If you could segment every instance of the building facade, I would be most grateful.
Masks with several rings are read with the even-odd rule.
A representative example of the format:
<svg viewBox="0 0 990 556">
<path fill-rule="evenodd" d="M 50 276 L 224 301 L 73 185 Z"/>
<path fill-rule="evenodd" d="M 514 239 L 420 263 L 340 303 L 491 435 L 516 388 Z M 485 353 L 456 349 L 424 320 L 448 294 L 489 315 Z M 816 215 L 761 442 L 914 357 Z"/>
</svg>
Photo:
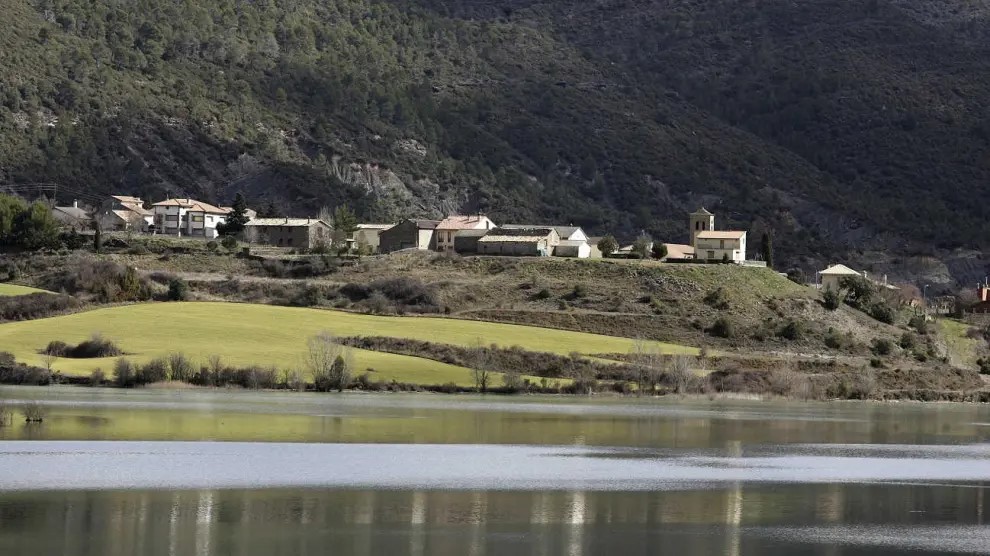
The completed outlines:
<svg viewBox="0 0 990 556">
<path fill-rule="evenodd" d="M 463 216 L 459 215 L 449 216 L 438 223 L 436 229 L 435 250 L 442 252 L 455 252 L 455 239 L 458 232 L 464 230 L 490 230 L 496 228 L 495 223 L 486 216 L 479 214 L 475 215 Z"/>
<path fill-rule="evenodd" d="M 695 235 L 695 258 L 710 261 L 729 261 L 734 263 L 741 264 L 746 261 L 746 232 L 740 231 L 701 231 Z"/>
<path fill-rule="evenodd" d="M 329 247 L 332 241 L 330 225 L 322 220 L 311 218 L 264 218 L 251 220 L 245 225 L 245 232 L 249 237 L 254 236 L 253 241 L 274 246 L 294 248 L 308 250 L 321 246 Z"/>
<path fill-rule="evenodd" d="M 538 256 L 551 256 L 560 241 L 558 233 L 552 228 L 495 228 L 478 241 L 478 254 L 483 255 Z"/>
<path fill-rule="evenodd" d="M 409 219 L 395 225 L 379 234 L 379 252 L 388 253 L 405 249 L 432 249 L 435 244 L 434 234 L 439 221 L 429 220 Z"/>
<path fill-rule="evenodd" d="M 155 232 L 166 235 L 200 237 L 211 239 L 218 237 L 217 226 L 226 222 L 230 209 L 219 207 L 203 202 L 187 198 L 185 199 L 168 199 L 153 205 Z"/>
<path fill-rule="evenodd" d="M 354 242 L 359 248 L 366 247 L 372 253 L 378 253 L 380 245 L 380 234 L 394 225 L 392 224 L 358 224 L 357 229 L 353 235 Z"/>
</svg>

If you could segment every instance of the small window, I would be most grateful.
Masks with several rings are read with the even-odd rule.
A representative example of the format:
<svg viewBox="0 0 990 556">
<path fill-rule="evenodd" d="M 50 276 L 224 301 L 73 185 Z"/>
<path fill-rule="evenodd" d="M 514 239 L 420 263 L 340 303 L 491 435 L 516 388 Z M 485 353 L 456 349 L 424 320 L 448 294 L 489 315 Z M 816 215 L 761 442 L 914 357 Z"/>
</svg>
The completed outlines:
<svg viewBox="0 0 990 556">
<path fill-rule="evenodd" d="M 286 244 L 289 246 L 293 245 L 293 238 L 291 237 L 290 236 L 287 240 Z"/>
<path fill-rule="evenodd" d="M 204 221 L 204 217 L 201 215 L 196 215 L 192 216 L 192 221 L 195 222 L 202 222 Z"/>
<path fill-rule="evenodd" d="M 713 251 L 707 251 L 707 258 L 710 259 L 715 259 L 715 252 Z"/>
</svg>

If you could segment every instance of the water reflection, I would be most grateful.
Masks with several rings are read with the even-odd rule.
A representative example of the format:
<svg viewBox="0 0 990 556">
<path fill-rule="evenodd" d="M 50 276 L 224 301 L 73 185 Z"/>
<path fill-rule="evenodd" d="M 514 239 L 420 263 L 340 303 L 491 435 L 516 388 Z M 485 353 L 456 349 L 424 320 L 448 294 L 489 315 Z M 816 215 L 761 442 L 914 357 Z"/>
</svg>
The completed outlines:
<svg viewBox="0 0 990 556">
<path fill-rule="evenodd" d="M 760 487 L 735 485 L 700 502 L 694 499 L 699 493 L 503 492 L 384 491 L 375 493 L 331 490 L 50 492 L 0 495 L 0 553 L 7 555 L 56 554 L 85 556 L 242 554 L 247 555 L 326 553 L 360 555 L 397 554 L 468 554 L 479 556 L 510 554 L 742 554 L 791 554 L 799 548 L 807 554 L 856 554 L 879 548 L 925 550 L 926 543 L 916 535 L 906 535 L 903 548 L 885 531 L 913 527 L 922 515 L 904 510 L 939 511 L 948 524 L 967 528 L 957 542 L 950 535 L 940 541 L 938 551 L 967 553 L 975 538 L 986 537 L 989 529 L 979 525 L 982 513 L 982 488 L 848 486 Z M 669 512 L 654 513 L 654 508 L 680 508 L 678 520 Z M 862 533 L 858 542 L 847 523 L 856 523 Z M 875 499 L 883 491 L 885 504 Z"/>
</svg>

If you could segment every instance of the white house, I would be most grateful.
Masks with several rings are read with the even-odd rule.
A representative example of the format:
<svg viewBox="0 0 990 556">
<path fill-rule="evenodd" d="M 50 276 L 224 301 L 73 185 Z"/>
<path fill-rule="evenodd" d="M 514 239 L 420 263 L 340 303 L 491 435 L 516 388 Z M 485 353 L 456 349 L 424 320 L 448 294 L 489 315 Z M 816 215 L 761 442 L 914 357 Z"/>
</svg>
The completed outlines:
<svg viewBox="0 0 990 556">
<path fill-rule="evenodd" d="M 698 234 L 696 238 L 695 251 L 696 258 L 707 260 L 726 260 L 740 264 L 746 261 L 746 239 L 747 233 L 743 231 L 705 231 Z"/>
<path fill-rule="evenodd" d="M 219 207 L 203 202 L 187 198 L 185 199 L 169 199 L 153 204 L 154 220 L 156 232 L 167 235 L 202 237 L 210 239 L 218 237 L 217 225 L 224 223 L 231 209 Z"/>
<path fill-rule="evenodd" d="M 818 273 L 820 278 L 819 287 L 824 290 L 831 289 L 837 292 L 841 289 L 841 281 L 850 277 L 862 277 L 863 274 L 841 264 L 835 264 Z"/>
<path fill-rule="evenodd" d="M 702 260 L 727 260 L 737 264 L 743 264 L 746 260 L 746 247 L 747 233 L 743 231 L 715 231 L 715 215 L 702 207 L 696 212 L 691 214 L 689 219 L 691 240 L 691 246 L 694 250 L 694 258 Z"/>
</svg>

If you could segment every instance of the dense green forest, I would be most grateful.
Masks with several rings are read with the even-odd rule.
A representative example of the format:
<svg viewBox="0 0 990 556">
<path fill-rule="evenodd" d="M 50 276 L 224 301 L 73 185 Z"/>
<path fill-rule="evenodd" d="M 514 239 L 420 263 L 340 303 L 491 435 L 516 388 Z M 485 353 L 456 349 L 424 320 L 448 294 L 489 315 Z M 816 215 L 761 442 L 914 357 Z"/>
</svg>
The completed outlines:
<svg viewBox="0 0 990 556">
<path fill-rule="evenodd" d="M 569 222 L 631 238 L 642 230 L 666 241 L 686 241 L 685 212 L 703 203 L 720 214 L 720 225 L 775 232 L 778 259 L 848 247 L 900 248 L 979 246 L 990 234 L 980 200 L 990 184 L 990 121 L 985 104 L 989 71 L 982 15 L 943 21 L 908 10 L 922 0 L 848 2 L 836 0 L 603 0 L 599 2 L 407 0 L 7 0 L 0 8 L 5 23 L 0 44 L 0 183 L 62 183 L 65 198 L 75 192 L 140 194 L 154 200 L 183 193 L 226 204 L 241 190 L 253 204 L 270 203 L 298 215 L 347 202 L 363 219 L 382 220 L 480 209 L 500 220 Z M 966 13 L 966 1 L 944 1 Z"/>
</svg>

